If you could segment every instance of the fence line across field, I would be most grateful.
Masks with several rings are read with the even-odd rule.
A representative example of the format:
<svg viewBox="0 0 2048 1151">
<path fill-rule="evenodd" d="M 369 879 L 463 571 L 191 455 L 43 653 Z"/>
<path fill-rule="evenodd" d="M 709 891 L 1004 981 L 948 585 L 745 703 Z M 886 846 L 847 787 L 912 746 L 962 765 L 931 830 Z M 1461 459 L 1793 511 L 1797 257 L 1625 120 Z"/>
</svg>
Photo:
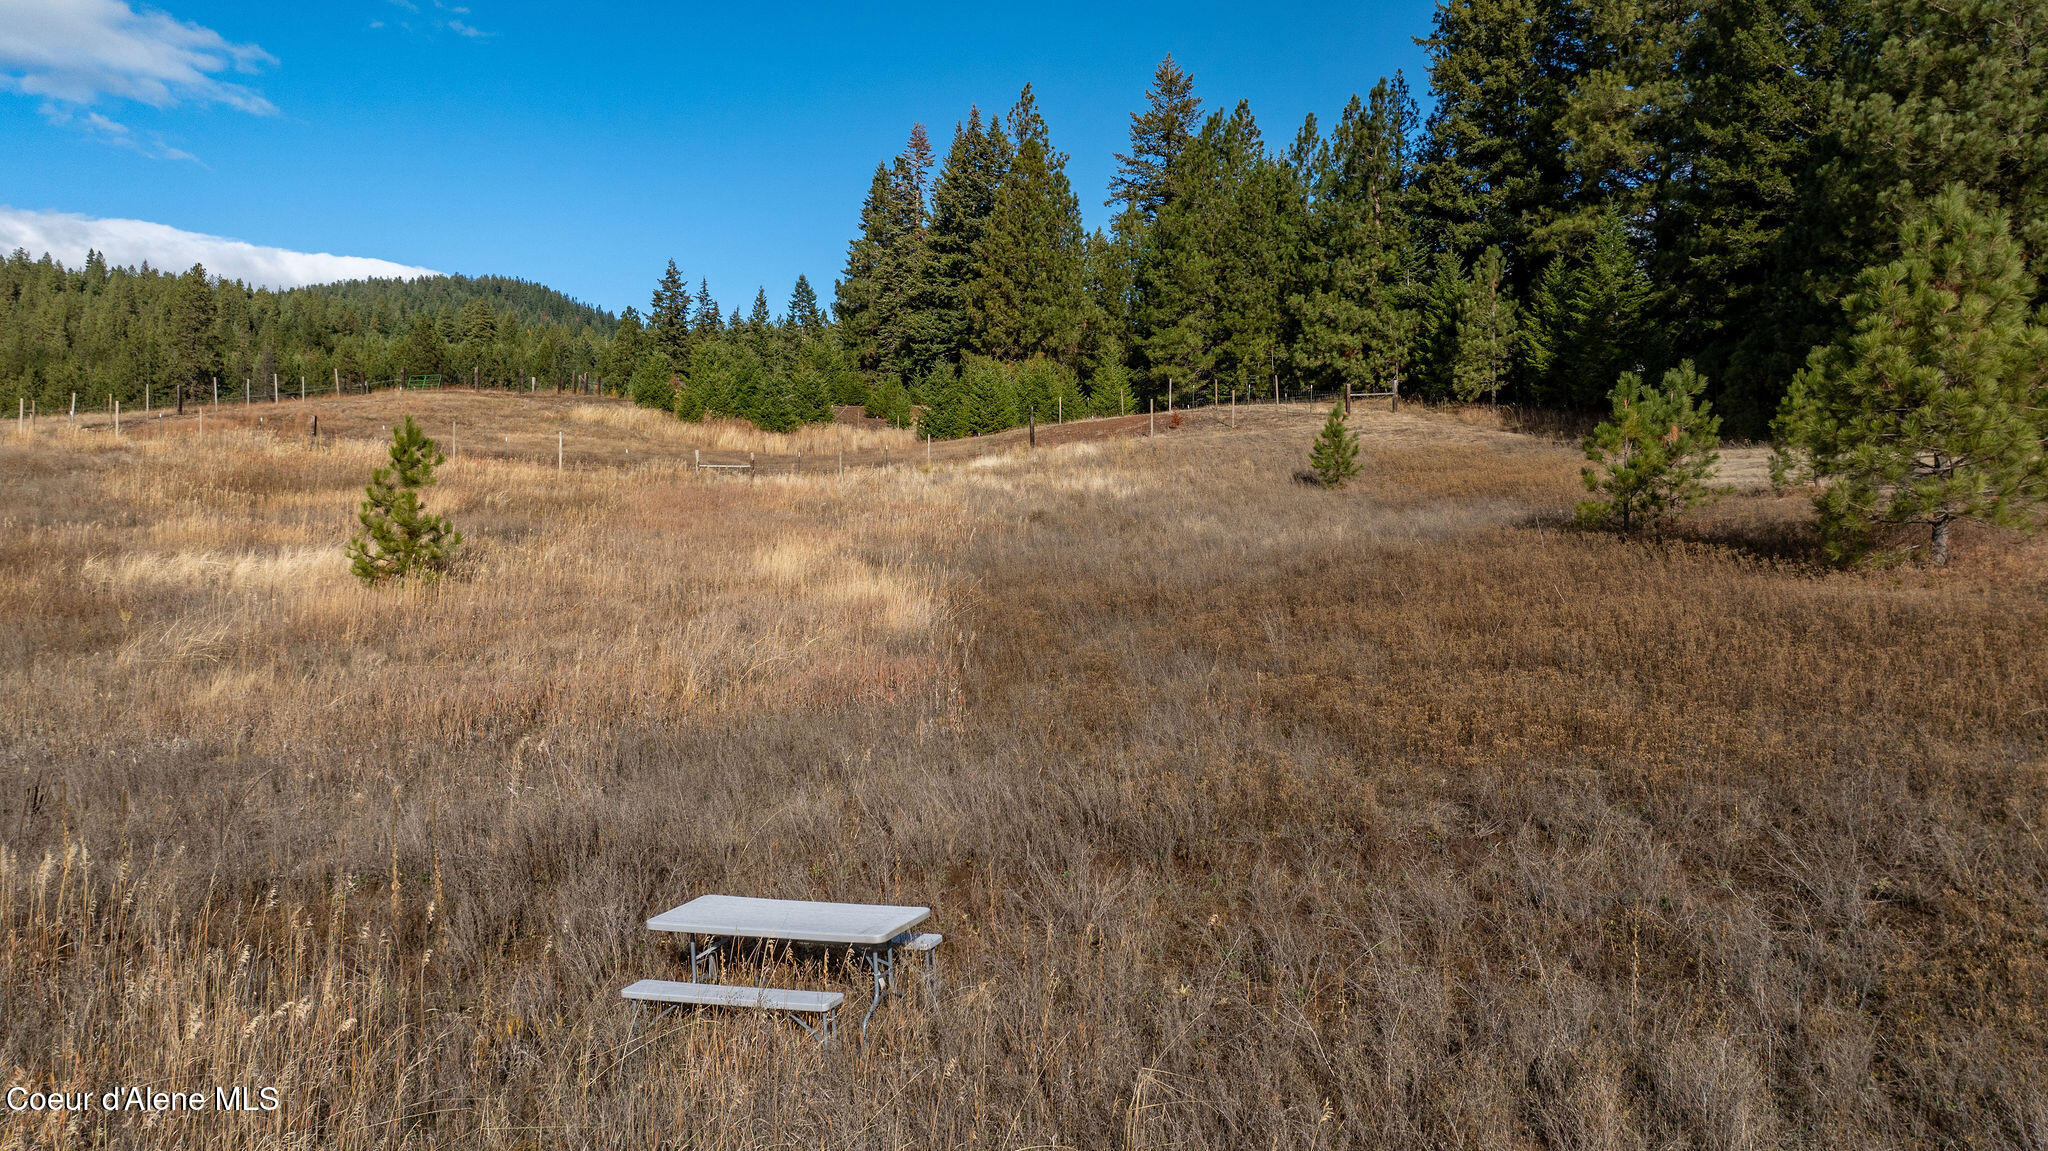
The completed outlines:
<svg viewBox="0 0 2048 1151">
<path fill-rule="evenodd" d="M 149 424 L 184 413 L 179 405 L 192 404 L 199 416 L 199 429 L 204 430 L 204 409 L 238 405 L 251 412 L 258 402 L 284 408 L 318 397 L 376 392 L 418 386 L 446 389 L 447 381 L 435 379 L 422 385 L 420 376 L 360 381 L 344 380 L 336 369 L 328 380 L 315 385 L 309 376 L 300 374 L 296 396 L 274 373 L 266 397 L 258 380 L 247 378 L 224 389 L 216 376 L 194 397 L 190 390 L 175 396 L 176 405 L 154 403 L 153 387 L 146 387 L 142 419 Z M 693 449 L 689 470 L 703 473 L 805 474 L 805 451 L 774 454 L 747 451 L 745 461 L 734 458 L 706 458 L 706 449 Z M 847 460 L 843 444 L 835 453 L 831 468 L 842 475 L 851 461 L 853 467 L 889 466 L 903 462 L 903 455 L 884 445 L 879 448 L 879 458 Z M 1212 415 L 1237 426 L 1238 390 L 1225 393 L 1212 387 Z M 138 421 L 133 409 L 117 411 L 123 405 L 109 394 L 103 411 L 116 434 Z M 1399 397 L 1398 380 L 1390 390 L 1335 392 L 1339 402 L 1384 398 L 1398 411 Z M 1292 395 L 1277 393 L 1272 403 L 1315 403 L 1330 396 L 1313 388 L 1304 388 Z M 1158 415 L 1178 416 L 1169 393 L 1166 412 L 1158 412 L 1155 400 L 1148 400 L 1145 436 L 1158 434 Z M 1017 432 L 1029 447 L 1037 447 L 1039 428 L 1034 414 L 1019 426 L 990 435 Z M 572 376 L 554 390 L 561 395 L 599 386 L 595 377 Z M 1056 398 L 1055 421 L 1046 428 L 1067 427 L 1115 417 L 1088 415 L 1069 421 L 1057 418 L 1064 415 L 1063 403 Z M 17 426 L 25 430 L 36 418 L 35 406 L 27 397 L 18 397 Z M 564 433 L 557 432 L 556 470 L 565 470 L 570 461 Z M 77 392 L 71 392 L 66 418 L 75 431 L 80 428 Z M 926 466 L 936 463 L 935 438 L 925 434 L 923 447 Z M 518 389 L 491 386 L 471 389 L 483 393 L 501 391 L 517 396 Z M 528 395 L 538 394 L 538 377 L 528 376 Z M 726 457 L 737 456 L 738 449 L 711 449 Z M 455 451 L 453 425 L 446 450 Z M 291 435 L 281 425 L 273 431 Z M 311 424 L 317 429 L 317 414 Z"/>
</svg>

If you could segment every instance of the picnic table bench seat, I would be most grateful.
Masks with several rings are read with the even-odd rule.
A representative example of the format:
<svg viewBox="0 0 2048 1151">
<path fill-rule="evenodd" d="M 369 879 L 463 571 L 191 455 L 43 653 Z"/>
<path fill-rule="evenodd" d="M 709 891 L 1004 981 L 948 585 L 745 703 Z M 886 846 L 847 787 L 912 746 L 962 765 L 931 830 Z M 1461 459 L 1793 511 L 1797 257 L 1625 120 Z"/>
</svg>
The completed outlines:
<svg viewBox="0 0 2048 1151">
<path fill-rule="evenodd" d="M 762 1009 L 787 1014 L 806 1028 L 822 1035 L 830 1034 L 831 1013 L 845 998 L 844 993 L 642 979 L 621 990 L 622 997 L 636 1002 L 662 1003 L 664 1011 L 677 1005 Z M 806 1015 L 819 1016 L 819 1025 L 815 1028 L 800 1018 Z"/>
</svg>

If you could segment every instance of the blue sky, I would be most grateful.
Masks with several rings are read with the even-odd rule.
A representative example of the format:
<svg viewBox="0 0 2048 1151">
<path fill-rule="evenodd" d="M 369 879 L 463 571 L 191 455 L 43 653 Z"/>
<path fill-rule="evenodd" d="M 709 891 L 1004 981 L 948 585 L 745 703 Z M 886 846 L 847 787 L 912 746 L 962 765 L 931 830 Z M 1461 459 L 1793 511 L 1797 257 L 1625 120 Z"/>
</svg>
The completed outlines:
<svg viewBox="0 0 2048 1151">
<path fill-rule="evenodd" d="M 1423 99 L 1427 0 L 1334 4 L 821 5 L 543 5 L 480 0 L 381 0 L 307 5 L 166 0 L 158 10 L 117 0 L 0 0 L 0 206 L 143 221 L 292 250 L 372 257 L 449 272 L 515 274 L 609 308 L 642 307 L 668 257 L 730 308 L 764 285 L 778 312 L 798 272 L 829 293 L 876 161 L 899 150 L 913 122 L 926 122 L 940 151 L 971 104 L 1002 112 L 1031 81 L 1092 228 L 1107 221 L 1103 191 L 1155 63 L 1169 50 L 1192 73 L 1208 107 L 1248 98 L 1270 142 L 1284 145 L 1309 110 L 1328 122 L 1352 93 L 1400 67 Z"/>
</svg>

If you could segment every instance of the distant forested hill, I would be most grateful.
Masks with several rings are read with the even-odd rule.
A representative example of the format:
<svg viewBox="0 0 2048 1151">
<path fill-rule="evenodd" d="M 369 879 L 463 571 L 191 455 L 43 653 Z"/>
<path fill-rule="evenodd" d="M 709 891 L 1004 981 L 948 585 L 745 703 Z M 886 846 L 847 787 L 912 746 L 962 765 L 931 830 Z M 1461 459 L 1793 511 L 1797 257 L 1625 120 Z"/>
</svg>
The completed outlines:
<svg viewBox="0 0 2048 1151">
<path fill-rule="evenodd" d="M 451 275 L 412 279 L 369 279 L 310 286 L 292 291 L 349 302 L 366 311 L 381 304 L 393 312 L 459 310 L 480 298 L 499 316 L 516 315 L 525 324 L 554 323 L 573 328 L 585 324 L 608 336 L 617 325 L 617 316 L 537 283 L 509 277 Z"/>
<path fill-rule="evenodd" d="M 96 251 L 77 269 L 18 250 L 0 264 L 0 396 L 11 410 L 18 396 L 49 412 L 67 405 L 72 392 L 88 407 L 113 399 L 136 407 L 147 389 L 164 398 L 177 380 L 203 388 L 211 378 L 230 388 L 244 380 L 344 380 L 352 383 L 431 373 L 506 385 L 531 378 L 548 385 L 594 370 L 619 321 L 614 316 L 540 285 L 503 277 L 440 276 L 411 280 L 370 280 L 277 291 L 214 278 L 197 268 L 178 273 L 154 269 L 110 267 Z"/>
</svg>

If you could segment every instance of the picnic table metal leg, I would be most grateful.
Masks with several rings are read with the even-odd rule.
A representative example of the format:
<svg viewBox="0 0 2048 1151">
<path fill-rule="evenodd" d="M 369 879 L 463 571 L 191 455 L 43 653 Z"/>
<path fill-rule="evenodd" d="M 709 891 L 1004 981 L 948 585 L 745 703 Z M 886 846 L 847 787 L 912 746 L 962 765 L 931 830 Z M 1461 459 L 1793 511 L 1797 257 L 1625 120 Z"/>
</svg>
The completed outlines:
<svg viewBox="0 0 2048 1151">
<path fill-rule="evenodd" d="M 868 1024 L 888 985 L 888 979 L 885 975 L 885 969 L 893 969 L 893 954 L 886 957 L 882 950 L 870 949 L 866 953 L 872 969 L 874 980 L 874 985 L 869 1007 L 862 1021 L 862 1037 L 864 1042 Z"/>
<path fill-rule="evenodd" d="M 691 982 L 699 982 L 700 959 L 704 969 L 714 980 L 718 978 L 719 963 L 718 958 L 722 944 L 713 937 L 705 937 L 713 941 L 700 948 L 697 935 L 693 933 L 688 936 L 691 962 Z"/>
</svg>

